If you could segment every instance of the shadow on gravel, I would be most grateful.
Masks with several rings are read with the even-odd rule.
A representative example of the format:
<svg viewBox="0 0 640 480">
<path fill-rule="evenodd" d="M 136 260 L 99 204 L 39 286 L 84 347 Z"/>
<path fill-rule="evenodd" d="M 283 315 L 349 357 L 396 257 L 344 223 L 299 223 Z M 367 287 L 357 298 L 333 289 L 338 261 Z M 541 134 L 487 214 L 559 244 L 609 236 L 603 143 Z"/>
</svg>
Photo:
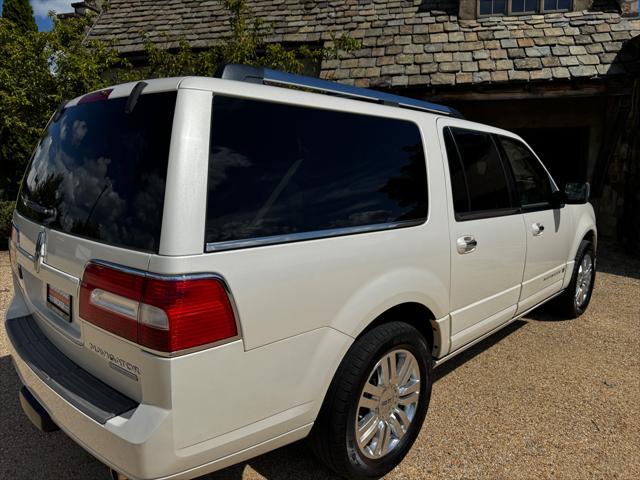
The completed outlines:
<svg viewBox="0 0 640 480">
<path fill-rule="evenodd" d="M 337 480 L 341 478 L 334 475 L 316 460 L 305 441 L 300 441 L 226 469 L 203 477 L 199 477 L 199 480 L 242 480 L 244 469 L 248 466 L 264 477 L 269 480 Z"/>
<path fill-rule="evenodd" d="M 445 363 L 434 370 L 434 381 L 436 382 L 464 364 L 502 340 L 528 323 L 523 320 L 516 320 L 511 324 L 490 336 L 472 347 L 449 360 Z"/>
<path fill-rule="evenodd" d="M 528 314 L 527 313 L 527 318 L 531 320 L 545 322 L 557 322 L 570 321 L 575 320 L 564 316 L 560 315 L 554 312 L 551 306 L 545 304 L 545 305 L 539 307 Z"/>
</svg>

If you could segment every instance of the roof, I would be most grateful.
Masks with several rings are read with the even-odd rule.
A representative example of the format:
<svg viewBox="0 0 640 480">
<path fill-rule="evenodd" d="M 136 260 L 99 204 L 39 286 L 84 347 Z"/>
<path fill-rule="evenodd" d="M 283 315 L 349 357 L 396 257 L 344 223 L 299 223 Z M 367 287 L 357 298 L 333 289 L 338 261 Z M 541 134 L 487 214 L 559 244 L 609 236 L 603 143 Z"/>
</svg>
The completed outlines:
<svg viewBox="0 0 640 480">
<path fill-rule="evenodd" d="M 285 0 L 246 0 L 251 13 L 272 27 L 267 41 L 302 43 L 329 43 L 333 36 L 347 34 L 360 41 L 362 48 L 338 59 L 324 60 L 321 66 L 321 77 L 362 86 L 410 86 L 455 85 L 599 77 L 622 74 L 640 74 L 638 49 L 625 49 L 625 41 L 640 35 L 640 18 L 625 18 L 616 12 L 599 10 L 520 16 L 484 17 L 477 20 L 457 20 L 457 2 L 449 0 L 352 0 L 339 1 Z M 100 15 L 88 38 L 111 41 L 123 53 L 143 52 L 143 31 L 149 39 L 168 48 L 175 47 L 180 39 L 186 39 L 195 49 L 211 46 L 229 34 L 227 13 L 220 1 L 170 0 L 111 0 L 109 9 Z"/>
</svg>

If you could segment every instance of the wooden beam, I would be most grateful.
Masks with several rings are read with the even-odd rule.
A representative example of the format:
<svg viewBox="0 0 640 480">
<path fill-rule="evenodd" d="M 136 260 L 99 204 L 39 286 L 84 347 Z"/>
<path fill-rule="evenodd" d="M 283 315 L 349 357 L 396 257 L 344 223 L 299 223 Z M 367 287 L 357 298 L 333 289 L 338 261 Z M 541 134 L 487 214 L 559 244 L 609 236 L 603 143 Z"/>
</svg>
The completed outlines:
<svg viewBox="0 0 640 480">
<path fill-rule="evenodd" d="M 450 87 L 446 89 L 437 87 L 425 95 L 424 90 L 421 95 L 416 91 L 404 93 L 413 96 L 418 95 L 431 101 L 441 102 L 454 101 L 521 100 L 528 99 L 585 97 L 630 95 L 632 90 L 632 82 L 629 78 L 613 81 L 602 81 L 585 83 L 571 82 L 556 82 L 524 84 L 510 83 L 503 85 L 478 85 L 461 88 Z"/>
</svg>

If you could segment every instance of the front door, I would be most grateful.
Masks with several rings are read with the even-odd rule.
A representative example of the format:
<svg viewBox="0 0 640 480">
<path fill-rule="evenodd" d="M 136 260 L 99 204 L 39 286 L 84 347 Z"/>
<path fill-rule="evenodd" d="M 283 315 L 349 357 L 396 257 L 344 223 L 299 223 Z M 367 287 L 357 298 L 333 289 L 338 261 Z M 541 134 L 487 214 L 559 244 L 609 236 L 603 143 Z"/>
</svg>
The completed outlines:
<svg viewBox="0 0 640 480">
<path fill-rule="evenodd" d="M 525 259 L 525 230 L 508 169 L 502 160 L 495 140 L 490 133 L 462 128 L 467 124 L 451 119 L 442 119 L 439 124 L 448 162 L 450 193 L 449 205 L 451 254 L 451 351 L 459 348 L 510 320 L 516 312 L 520 291 Z"/>
<path fill-rule="evenodd" d="M 518 307 L 518 314 L 529 309 L 560 290 L 566 273 L 568 256 L 571 245 L 573 227 L 572 220 L 567 211 L 552 204 L 552 192 L 557 188 L 547 171 L 527 145 L 515 138 L 499 136 L 498 141 L 511 167 L 522 208 L 527 248 L 522 290 Z"/>
</svg>

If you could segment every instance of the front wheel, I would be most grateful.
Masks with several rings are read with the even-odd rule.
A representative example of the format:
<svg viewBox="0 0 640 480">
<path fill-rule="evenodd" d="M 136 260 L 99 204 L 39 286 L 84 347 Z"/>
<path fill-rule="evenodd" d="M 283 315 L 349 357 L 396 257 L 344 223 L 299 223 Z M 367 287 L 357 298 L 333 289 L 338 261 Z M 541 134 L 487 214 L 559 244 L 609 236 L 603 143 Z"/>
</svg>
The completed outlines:
<svg viewBox="0 0 640 480">
<path fill-rule="evenodd" d="M 571 280 L 567 288 L 554 302 L 555 310 L 571 318 L 577 318 L 585 312 L 589 304 L 593 291 L 595 279 L 596 259 L 594 244 L 587 240 L 583 240 L 578 249 L 575 259 L 574 267 Z"/>
<path fill-rule="evenodd" d="M 333 380 L 311 434 L 311 446 L 318 457 L 330 468 L 340 475 L 350 479 L 368 479 L 382 477 L 400 463 L 415 441 L 427 411 L 431 393 L 432 380 L 431 357 L 427 342 L 415 328 L 403 322 L 392 322 L 378 326 L 357 339 L 343 360 Z"/>
</svg>

